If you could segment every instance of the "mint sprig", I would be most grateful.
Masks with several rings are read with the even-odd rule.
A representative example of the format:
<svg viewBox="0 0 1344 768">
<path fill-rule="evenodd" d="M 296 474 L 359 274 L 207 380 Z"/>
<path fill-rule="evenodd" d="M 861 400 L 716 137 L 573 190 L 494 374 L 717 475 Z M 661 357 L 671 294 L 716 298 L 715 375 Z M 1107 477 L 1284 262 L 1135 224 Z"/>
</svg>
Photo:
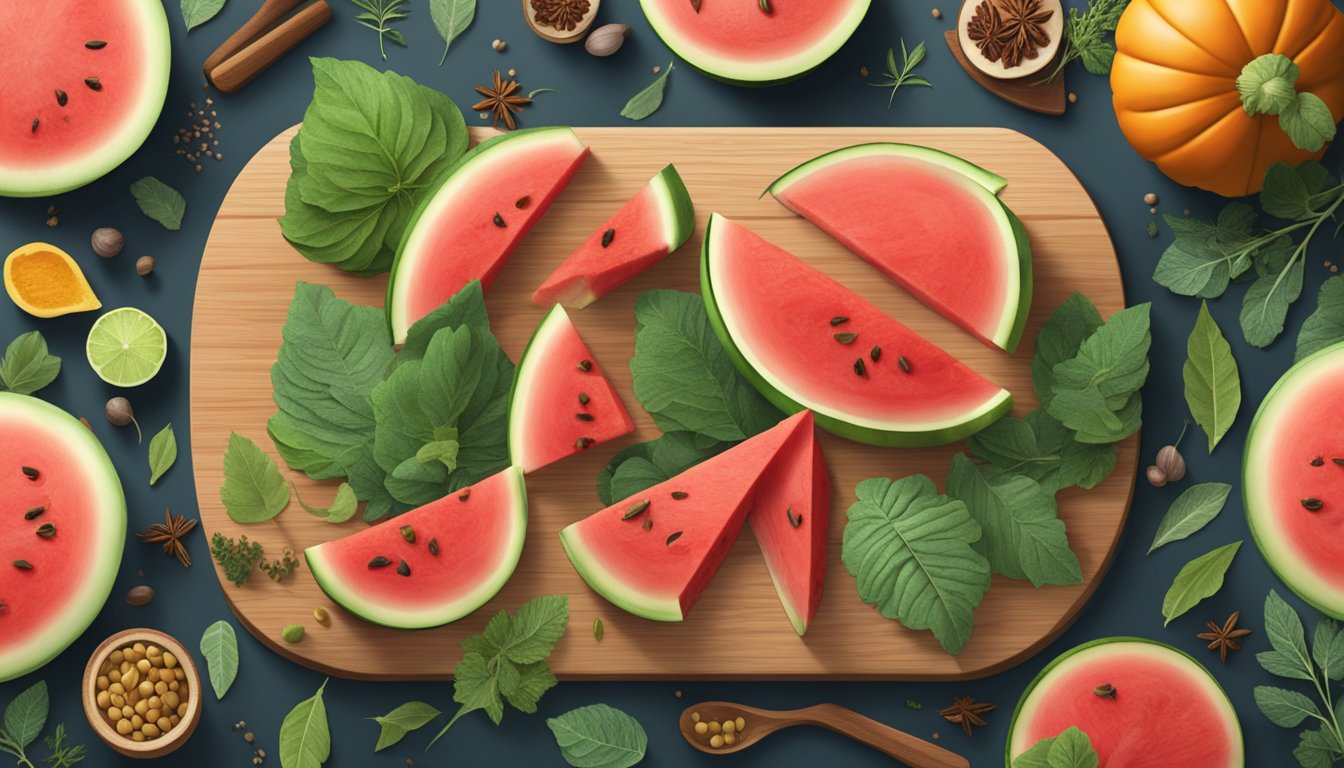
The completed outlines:
<svg viewBox="0 0 1344 768">
<path fill-rule="evenodd" d="M 1263 114 L 1278 116 L 1280 126 L 1297 148 L 1310 152 L 1317 152 L 1336 135 L 1336 120 L 1323 100 L 1311 92 L 1298 92 L 1295 87 L 1300 74 L 1299 66 L 1283 54 L 1269 53 L 1260 56 L 1245 65 L 1236 82 L 1245 112 L 1253 116 Z"/>
<path fill-rule="evenodd" d="M 1316 625 L 1309 654 L 1303 624 L 1295 610 L 1272 589 L 1265 600 L 1265 629 L 1273 650 L 1257 654 L 1257 661 L 1264 669 L 1275 676 L 1311 682 L 1322 706 L 1298 691 L 1272 686 L 1256 686 L 1254 695 L 1257 705 L 1265 716 L 1280 727 L 1294 728 L 1313 720 L 1315 727 L 1300 732 L 1298 745 L 1292 753 L 1302 768 L 1328 768 L 1344 758 L 1344 737 L 1336 704 L 1330 689 L 1331 683 L 1344 679 L 1344 633 L 1338 623 L 1328 618 L 1321 618 Z"/>
<path fill-rule="evenodd" d="M 1099 758 L 1087 735 L 1075 726 L 1067 729 L 1057 736 L 1041 740 L 1012 761 L 1012 768 L 1098 768 Z"/>
</svg>

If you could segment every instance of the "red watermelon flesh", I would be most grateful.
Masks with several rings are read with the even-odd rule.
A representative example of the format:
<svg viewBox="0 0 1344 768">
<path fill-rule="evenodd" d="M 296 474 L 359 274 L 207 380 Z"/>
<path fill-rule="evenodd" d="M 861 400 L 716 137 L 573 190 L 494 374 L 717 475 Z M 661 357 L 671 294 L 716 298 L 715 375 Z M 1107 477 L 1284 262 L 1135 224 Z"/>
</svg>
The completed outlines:
<svg viewBox="0 0 1344 768">
<path fill-rule="evenodd" d="M 401 629 L 421 629 L 443 625 L 468 615 L 489 601 L 504 586 L 519 561 L 526 533 L 527 499 L 521 472 L 511 467 L 478 483 L 382 523 L 342 538 L 309 548 L 305 553 L 309 567 L 321 588 L 335 602 L 366 621 Z"/>
<path fill-rule="evenodd" d="M 805 421 L 779 452 L 757 484 L 756 497 L 747 520 L 760 547 L 779 598 L 792 625 L 800 636 L 804 634 L 819 608 L 824 585 L 830 517 L 831 483 L 821 445 L 814 428 L 811 411 L 804 411 Z"/>
<path fill-rule="evenodd" d="M 527 474 L 598 444 L 629 434 L 634 430 L 633 422 L 615 389 L 601 369 L 563 308 L 557 305 L 543 318 L 524 353 L 514 377 L 509 416 L 509 445 L 512 464 Z"/>
<path fill-rule="evenodd" d="M 811 427 L 807 413 L 801 413 L 669 480 L 615 504 L 560 531 L 560 539 L 572 564 L 591 588 L 622 609 L 651 620 L 679 621 L 685 618 L 715 574 L 738 535 L 751 506 L 754 486 L 773 458 L 795 433 Z"/>
</svg>

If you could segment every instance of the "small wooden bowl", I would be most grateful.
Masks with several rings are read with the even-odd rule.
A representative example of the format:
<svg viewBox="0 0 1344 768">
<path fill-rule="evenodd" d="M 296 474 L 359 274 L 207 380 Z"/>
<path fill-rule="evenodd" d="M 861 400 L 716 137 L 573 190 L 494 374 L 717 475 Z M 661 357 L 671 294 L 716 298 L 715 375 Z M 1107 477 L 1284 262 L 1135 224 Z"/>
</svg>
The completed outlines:
<svg viewBox="0 0 1344 768">
<path fill-rule="evenodd" d="M 162 757 L 175 751 L 190 738 L 201 718 L 203 692 L 199 673 L 195 661 L 183 645 L 174 638 L 161 632 L 147 628 L 125 630 L 106 639 L 93 653 L 85 669 L 82 685 L 82 698 L 85 715 L 92 728 L 107 745 L 124 756 L 137 759 L 150 759 Z M 96 703 L 98 673 L 102 663 L 113 650 L 137 642 L 155 645 L 175 656 L 185 673 L 188 691 L 187 712 L 177 727 L 161 738 L 149 741 L 137 742 L 116 732 Z"/>
<path fill-rule="evenodd" d="M 522 0 L 522 5 L 524 17 L 529 27 L 539 36 L 547 41 L 559 44 L 570 44 L 580 41 L 592 27 L 599 9 L 601 0 L 589 0 L 589 9 L 572 30 L 565 31 L 539 23 L 529 0 Z"/>
</svg>

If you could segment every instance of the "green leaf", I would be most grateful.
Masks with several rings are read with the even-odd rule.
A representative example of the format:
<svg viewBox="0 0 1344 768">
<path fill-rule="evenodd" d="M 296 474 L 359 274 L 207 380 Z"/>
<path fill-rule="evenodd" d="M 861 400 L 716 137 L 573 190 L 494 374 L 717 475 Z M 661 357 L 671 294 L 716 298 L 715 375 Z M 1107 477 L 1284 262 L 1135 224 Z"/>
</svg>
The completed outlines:
<svg viewBox="0 0 1344 768">
<path fill-rule="evenodd" d="M 1332 732 L 1323 724 L 1316 729 L 1304 731 L 1300 734 L 1298 746 L 1294 749 L 1293 754 L 1302 768 L 1332 768 L 1344 754 L 1344 748 Z"/>
<path fill-rule="evenodd" d="M 221 620 L 207 627 L 201 638 L 199 646 L 202 656 L 206 661 L 208 676 L 217 698 L 222 700 L 227 693 L 236 678 L 239 665 L 239 656 L 235 631 L 228 621 Z"/>
<path fill-rule="evenodd" d="M 1320 711 L 1313 701 L 1299 692 L 1268 686 L 1256 686 L 1254 690 L 1254 699 L 1261 711 L 1275 724 L 1287 728 L 1295 727 L 1309 717 L 1320 717 Z"/>
<path fill-rule="evenodd" d="M 1240 322 L 1247 343 L 1258 348 L 1268 347 L 1283 331 L 1290 306 L 1302 295 L 1305 262 L 1286 236 L 1274 242 L 1262 255 L 1263 261 L 1257 267 L 1261 274 L 1248 290 L 1244 298 L 1240 316 Z"/>
<path fill-rule="evenodd" d="M 507 634 L 499 641 L 499 653 L 515 664 L 529 664 L 542 661 L 548 657 L 564 633 L 569 617 L 567 596 L 541 596 L 524 603 L 513 616 Z"/>
<path fill-rule="evenodd" d="M 1184 539 L 1200 530 L 1217 517 L 1224 507 L 1232 486 L 1222 483 L 1204 483 L 1190 486 L 1174 501 L 1160 522 L 1152 543 L 1149 549 L 1149 553 L 1167 544 Z"/>
<path fill-rule="evenodd" d="M 630 445 L 615 455 L 598 477 L 598 494 L 604 505 L 608 506 L 676 476 L 696 465 L 726 450 L 734 444 L 690 432 L 671 432 L 649 442 Z"/>
<path fill-rule="evenodd" d="M 424 702 L 412 701 L 397 707 L 385 715 L 371 718 L 382 727 L 374 751 L 378 752 L 400 742 L 407 733 L 417 730 L 441 715 L 441 711 Z"/>
<path fill-rule="evenodd" d="M 1344 273 L 1327 279 L 1321 286 L 1317 308 L 1305 321 L 1298 336 L 1295 361 L 1299 361 L 1316 352 L 1340 342 L 1344 342 Z"/>
<path fill-rule="evenodd" d="M 395 359 L 396 365 L 423 359 L 431 341 L 437 332 L 445 328 L 452 330 L 465 326 L 471 328 L 484 336 L 492 336 L 480 280 L 472 280 L 455 295 L 430 313 L 413 324 L 408 330 L 406 340 Z M 380 311 L 379 316 L 381 323 L 383 315 Z"/>
<path fill-rule="evenodd" d="M 1178 573 L 1163 600 L 1162 612 L 1165 619 L 1164 626 L 1190 609 L 1204 599 L 1213 595 L 1222 587 L 1225 575 L 1241 545 L 1240 540 L 1213 550 L 1190 561 Z"/>
<path fill-rule="evenodd" d="M 60 372 L 62 358 L 49 354 L 45 338 L 37 331 L 31 331 L 20 335 L 9 344 L 0 363 L 0 390 L 7 390 L 18 394 L 31 395 L 53 382 Z"/>
<path fill-rule="evenodd" d="M 231 519 L 241 524 L 254 524 L 272 519 L 286 508 L 290 499 L 290 491 L 273 460 L 251 440 L 236 432 L 232 432 L 223 460 L 224 481 L 220 489 L 220 497 Z"/>
<path fill-rule="evenodd" d="M 1098 768 L 1099 758 L 1086 734 L 1073 725 L 1056 737 L 1044 738 L 1012 761 L 1012 768 Z"/>
<path fill-rule="evenodd" d="M 305 511 L 330 523 L 336 524 L 345 522 L 352 518 L 357 510 L 359 501 L 353 488 L 349 483 L 340 483 L 336 495 L 331 505 L 325 508 L 314 507 L 305 503 L 298 493 L 296 487 L 294 494 Z"/>
<path fill-rule="evenodd" d="M 1093 303 L 1080 292 L 1075 292 L 1053 313 L 1038 333 L 1032 364 L 1032 375 L 1033 387 L 1042 406 L 1046 406 L 1053 395 L 1054 367 L 1075 357 L 1083 343 L 1103 324 L 1103 319 Z"/>
<path fill-rule="evenodd" d="M 1096 75 L 1109 75 L 1116 52 L 1114 44 L 1107 40 L 1096 38 L 1082 40 L 1075 48 L 1084 67 L 1090 73 Z"/>
<path fill-rule="evenodd" d="M 843 539 L 842 558 L 848 572 L 856 578 L 860 600 L 875 605 L 881 615 L 898 620 L 912 630 L 930 629 L 947 653 L 958 654 L 970 639 L 973 613 L 989 587 L 989 562 L 971 546 L 981 538 L 982 532 L 962 502 L 938 494 L 932 481 L 921 474 L 894 481 L 883 478 L 861 481 L 856 490 L 857 502 L 849 508 Z"/>
<path fill-rule="evenodd" d="M 1231 427 L 1236 417 L 1241 401 L 1241 390 L 1238 367 L 1230 346 L 1208 309 L 1207 302 L 1202 302 L 1195 326 L 1187 341 L 1187 359 L 1183 368 L 1185 398 L 1193 418 L 1206 432 L 1210 454 Z"/>
<path fill-rule="evenodd" d="M 1076 357 L 1055 366 L 1053 388 L 1057 398 L 1062 391 L 1085 391 L 1094 389 L 1104 397 L 1109 410 L 1118 411 L 1145 383 L 1149 369 L 1147 353 L 1151 344 L 1149 304 L 1142 304 L 1116 313 L 1082 343 Z M 1053 399 L 1049 411 L 1064 424 L 1071 427 L 1070 419 L 1055 412 Z"/>
<path fill-rule="evenodd" d="M 282 723 L 279 739 L 279 755 L 282 768 L 319 768 L 330 756 L 331 740 L 323 694 L 327 683 L 325 680 L 314 696 L 299 703 L 287 714 Z"/>
<path fill-rule="evenodd" d="M 1257 660 L 1263 668 L 1275 675 L 1288 678 L 1310 680 L 1314 679 L 1314 670 L 1307 649 L 1304 629 L 1298 614 L 1272 589 L 1266 597 L 1264 613 L 1265 632 L 1274 650 L 1257 654 Z"/>
<path fill-rule="evenodd" d="M 150 485 L 153 486 L 174 464 L 178 455 L 178 449 L 174 431 L 170 422 L 158 433 L 152 438 L 149 448 Z"/>
<path fill-rule="evenodd" d="M 1261 206 L 1266 214 L 1291 221 L 1307 219 L 1313 217 L 1312 200 L 1313 191 L 1308 186 L 1306 176 L 1297 168 L 1281 162 L 1271 165 L 1266 172 L 1264 182 L 1259 198 Z M 1304 165 L 1304 173 L 1313 173 L 1305 170 L 1309 166 Z"/>
<path fill-rule="evenodd" d="M 631 98 L 620 112 L 620 116 L 633 120 L 642 120 L 648 117 L 658 110 L 662 104 L 668 77 L 675 66 L 671 61 L 659 77 L 651 84 Z"/>
<path fill-rule="evenodd" d="M 1344 679 L 1344 636 L 1339 623 L 1332 619 L 1322 618 L 1317 624 L 1313 635 L 1312 648 L 1312 658 L 1327 680 L 1337 680 Z"/>
<path fill-rule="evenodd" d="M 416 461 L 421 464 L 439 461 L 450 473 L 456 469 L 460 445 L 456 439 L 448 440 L 435 440 L 425 444 L 415 454 Z"/>
<path fill-rule="evenodd" d="M 1260 56 L 1245 65 L 1235 81 L 1244 109 L 1248 115 L 1267 114 L 1280 114 L 1295 101 L 1295 85 L 1300 73 L 1299 67 L 1289 58 L 1280 54 L 1271 53 Z"/>
<path fill-rule="evenodd" d="M 1178 295 L 1216 298 L 1225 292 L 1231 280 L 1245 273 L 1250 267 L 1250 256 L 1254 249 L 1253 229 L 1257 218 L 1254 208 L 1244 203 L 1236 202 L 1225 207 L 1214 224 L 1191 218 L 1166 216 L 1165 221 L 1176 235 L 1176 239 L 1164 252 L 1154 273 L 1154 279 Z"/>
<path fill-rule="evenodd" d="M 45 681 L 39 681 L 16 696 L 6 707 L 3 714 L 3 735 L 22 749 L 35 742 L 45 726 L 50 708 L 48 692 Z"/>
<path fill-rule="evenodd" d="M 444 52 L 439 63 L 442 66 L 453 41 L 465 31 L 473 21 L 476 9 L 476 0 L 430 0 L 430 11 L 432 20 L 438 32 L 445 42 Z"/>
<path fill-rule="evenodd" d="M 624 712 L 604 704 L 597 704 L 578 708 L 546 721 L 547 725 L 553 733 L 564 761 L 575 768 L 630 768 L 644 759 L 648 741 L 646 732 L 637 720 Z"/>
<path fill-rule="evenodd" d="M 1299 93 L 1294 100 L 1279 113 L 1279 124 L 1297 148 L 1307 152 L 1316 152 L 1321 150 L 1325 144 L 1333 140 L 1336 133 L 1336 121 L 1329 108 L 1321 98 L 1312 93 Z"/>
<path fill-rule="evenodd" d="M 1114 445 L 1089 445 L 1076 442 L 1073 433 L 1041 408 L 1029 413 L 1025 420 L 1004 417 L 970 438 L 967 446 L 973 455 L 991 464 L 985 475 L 991 479 L 1003 474 L 1021 474 L 1036 480 L 1047 493 L 1053 494 L 1059 490 L 1076 485 L 1086 488 L 1093 488 L 1112 473 L 1117 453 Z"/>
<path fill-rule="evenodd" d="M 180 229 L 185 210 L 185 202 L 181 194 L 166 184 L 151 176 L 145 176 L 131 185 L 130 190 L 138 206 L 145 215 L 159 223 L 166 229 L 175 231 Z"/>
<path fill-rule="evenodd" d="M 181 0 L 181 10 L 185 26 L 188 32 L 198 26 L 210 20 L 220 12 L 225 4 L 225 0 Z"/>
</svg>

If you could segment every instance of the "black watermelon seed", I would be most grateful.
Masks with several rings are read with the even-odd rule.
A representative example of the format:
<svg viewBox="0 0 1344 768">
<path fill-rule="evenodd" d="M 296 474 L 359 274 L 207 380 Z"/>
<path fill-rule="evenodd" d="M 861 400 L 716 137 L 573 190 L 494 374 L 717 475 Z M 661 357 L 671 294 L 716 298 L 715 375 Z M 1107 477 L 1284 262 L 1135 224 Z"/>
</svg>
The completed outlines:
<svg viewBox="0 0 1344 768">
<path fill-rule="evenodd" d="M 590 400 L 589 396 L 585 393 L 581 392 L 578 395 L 578 400 L 581 405 L 585 405 L 589 404 Z"/>
<path fill-rule="evenodd" d="M 468 500 L 470 496 L 471 492 L 470 488 L 466 489 L 458 496 L 459 500 L 464 502 Z"/>
<path fill-rule="evenodd" d="M 829 320 L 831 326 L 838 326 L 848 322 L 850 318 L 843 316 L 835 316 Z"/>
<path fill-rule="evenodd" d="M 398 574 L 404 577 L 409 577 L 411 574 L 411 569 L 405 560 L 401 560 L 396 570 Z"/>
<path fill-rule="evenodd" d="M 432 538 L 428 545 L 428 549 L 431 554 L 436 557 L 440 555 L 440 550 L 439 545 L 436 538 Z"/>
<path fill-rule="evenodd" d="M 33 570 L 33 565 L 27 560 L 18 559 L 12 561 L 13 566 L 22 570 Z"/>
<path fill-rule="evenodd" d="M 671 494 L 671 498 L 675 500 L 683 500 L 688 498 L 689 494 L 684 491 L 673 491 Z"/>
<path fill-rule="evenodd" d="M 591 372 L 593 366 L 590 360 L 584 359 L 577 364 L 577 370 L 584 372 Z"/>
<path fill-rule="evenodd" d="M 646 499 L 635 504 L 631 507 L 623 514 L 622 521 L 627 521 L 643 513 L 650 508 L 651 502 Z"/>
<path fill-rule="evenodd" d="M 1306 498 L 1301 501 L 1303 507 L 1308 510 L 1313 512 L 1318 511 L 1323 508 L 1323 503 L 1320 499 L 1314 498 Z"/>
<path fill-rule="evenodd" d="M 500 228 L 504 228 L 507 226 L 505 222 L 500 213 L 496 212 L 493 218 L 493 222 L 496 226 Z"/>
<path fill-rule="evenodd" d="M 68 102 L 68 96 L 65 91 L 56 88 L 55 93 L 55 97 L 59 106 L 64 107 Z"/>
<path fill-rule="evenodd" d="M 575 445 L 576 449 L 581 451 L 585 450 L 595 442 L 592 438 L 584 437 L 580 437 L 576 440 Z"/>
<path fill-rule="evenodd" d="M 84 44 L 86 48 L 93 50 L 99 50 L 103 48 L 108 44 L 104 41 L 98 40 L 90 40 Z"/>
<path fill-rule="evenodd" d="M 42 506 L 40 505 L 27 510 L 24 515 L 25 520 L 30 521 L 35 520 L 46 512 L 46 506 Z"/>
<path fill-rule="evenodd" d="M 902 371 L 906 373 L 910 373 L 911 369 L 911 365 L 907 359 L 903 356 L 898 356 L 898 364 Z"/>
<path fill-rule="evenodd" d="M 612 242 L 616 234 L 614 228 L 609 228 L 604 233 L 601 240 L 601 245 L 605 250 Z"/>
<path fill-rule="evenodd" d="M 102 91 L 102 85 L 100 79 L 96 77 L 89 77 L 84 80 L 87 87 L 95 91 Z"/>
<path fill-rule="evenodd" d="M 370 561 L 368 566 L 371 569 L 388 567 L 391 564 L 388 558 L 381 556 L 377 556 Z"/>
<path fill-rule="evenodd" d="M 861 377 L 866 376 L 866 367 L 862 358 L 857 358 L 853 366 L 855 374 Z"/>
<path fill-rule="evenodd" d="M 589 413 L 580 412 L 575 414 L 577 419 L 587 422 L 593 422 L 595 419 L 594 415 Z"/>
<path fill-rule="evenodd" d="M 666 540 L 666 545 L 670 546 L 682 536 L 683 532 L 681 531 L 677 531 L 668 536 Z"/>
<path fill-rule="evenodd" d="M 37 529 L 36 534 L 40 537 L 46 539 L 54 538 L 57 532 L 56 526 L 52 523 L 44 523 Z"/>
<path fill-rule="evenodd" d="M 1324 458 L 1321 456 L 1316 456 L 1310 463 L 1312 467 L 1320 467 L 1324 465 Z"/>
<path fill-rule="evenodd" d="M 515 207 L 520 210 L 525 209 L 530 205 L 530 196 L 525 196 L 518 199 L 515 204 Z"/>
<path fill-rule="evenodd" d="M 854 343 L 857 339 L 859 335 L 855 333 L 843 332 L 839 333 L 833 334 L 834 339 L 841 344 L 848 345 Z"/>
<path fill-rule="evenodd" d="M 35 133 L 39 125 L 39 118 L 34 118 L 31 124 L 30 132 Z"/>
<path fill-rule="evenodd" d="M 20 469 L 26 477 L 31 480 L 36 480 L 39 478 L 40 474 L 39 470 L 29 466 L 24 466 Z"/>
</svg>

